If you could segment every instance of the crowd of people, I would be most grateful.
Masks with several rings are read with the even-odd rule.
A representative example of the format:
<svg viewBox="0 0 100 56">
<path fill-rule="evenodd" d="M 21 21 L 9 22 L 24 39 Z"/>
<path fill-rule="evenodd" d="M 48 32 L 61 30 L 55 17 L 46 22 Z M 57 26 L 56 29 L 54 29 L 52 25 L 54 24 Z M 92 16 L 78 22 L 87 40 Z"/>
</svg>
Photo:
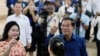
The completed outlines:
<svg viewBox="0 0 100 56">
<path fill-rule="evenodd" d="M 8 13 L 4 30 L 2 39 L 0 41 L 0 56 L 26 56 L 26 53 L 29 52 L 29 56 L 33 56 L 34 54 L 33 52 L 37 50 L 36 55 L 39 56 L 88 56 L 86 48 L 86 41 L 84 40 L 88 40 L 89 41 L 91 37 L 94 37 L 94 41 L 96 41 L 97 51 L 97 56 L 100 56 L 100 48 L 99 28 L 100 8 L 98 4 L 100 3 L 100 1 L 98 0 L 6 0 L 6 5 L 8 9 Z"/>
</svg>

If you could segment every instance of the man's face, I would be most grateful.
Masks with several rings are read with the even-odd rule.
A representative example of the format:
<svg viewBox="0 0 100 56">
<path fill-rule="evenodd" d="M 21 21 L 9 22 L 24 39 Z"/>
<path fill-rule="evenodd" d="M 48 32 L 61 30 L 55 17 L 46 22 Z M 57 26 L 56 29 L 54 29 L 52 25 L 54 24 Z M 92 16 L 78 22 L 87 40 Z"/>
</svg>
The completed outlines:
<svg viewBox="0 0 100 56">
<path fill-rule="evenodd" d="M 14 9 L 16 14 L 20 14 L 22 11 L 22 7 L 21 3 L 16 3 Z"/>
<path fill-rule="evenodd" d="M 71 35 L 73 32 L 74 27 L 71 25 L 71 21 L 69 20 L 63 20 L 61 27 L 62 33 L 65 35 Z"/>
<path fill-rule="evenodd" d="M 54 5 L 49 4 L 47 7 L 47 11 L 50 13 L 54 12 Z"/>
</svg>

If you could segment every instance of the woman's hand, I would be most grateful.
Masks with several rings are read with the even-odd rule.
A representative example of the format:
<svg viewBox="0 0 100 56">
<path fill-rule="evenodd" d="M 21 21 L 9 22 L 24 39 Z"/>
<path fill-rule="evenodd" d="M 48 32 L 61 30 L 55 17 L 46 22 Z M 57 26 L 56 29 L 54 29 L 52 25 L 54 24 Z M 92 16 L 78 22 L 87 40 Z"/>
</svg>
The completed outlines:
<svg viewBox="0 0 100 56">
<path fill-rule="evenodd" d="M 13 39 L 9 42 L 10 47 L 11 47 L 15 44 L 17 40 Z"/>
<path fill-rule="evenodd" d="M 29 8 L 29 10 L 30 14 L 34 14 L 35 6 L 33 5 L 32 4 Z"/>
</svg>

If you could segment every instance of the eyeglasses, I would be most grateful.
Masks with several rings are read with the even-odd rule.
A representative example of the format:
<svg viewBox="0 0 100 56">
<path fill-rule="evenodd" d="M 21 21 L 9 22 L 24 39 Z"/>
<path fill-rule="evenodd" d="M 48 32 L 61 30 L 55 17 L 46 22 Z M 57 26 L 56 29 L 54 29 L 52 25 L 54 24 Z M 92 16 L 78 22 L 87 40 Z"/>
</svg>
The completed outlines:
<svg viewBox="0 0 100 56">
<path fill-rule="evenodd" d="M 61 28 L 65 28 L 63 27 L 69 28 L 72 26 L 70 25 L 61 25 Z"/>
</svg>

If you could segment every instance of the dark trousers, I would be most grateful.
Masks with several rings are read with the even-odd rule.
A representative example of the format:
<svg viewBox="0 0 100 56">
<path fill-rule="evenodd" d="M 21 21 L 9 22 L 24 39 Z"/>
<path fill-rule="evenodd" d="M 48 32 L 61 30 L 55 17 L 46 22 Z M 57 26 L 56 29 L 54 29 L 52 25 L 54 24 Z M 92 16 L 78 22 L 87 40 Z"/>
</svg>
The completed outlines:
<svg viewBox="0 0 100 56">
<path fill-rule="evenodd" d="M 97 56 L 100 56 L 100 40 L 98 40 L 96 41 L 97 51 Z"/>
<path fill-rule="evenodd" d="M 33 35 L 32 33 L 33 39 L 35 39 L 36 43 L 35 43 L 37 46 L 37 56 L 49 56 L 48 50 L 49 49 L 45 47 L 45 42 L 44 44 L 45 40 L 46 36 L 45 38 L 46 34 L 45 33 L 46 31 L 44 30 L 46 29 L 41 26 L 34 26 L 33 29 Z M 34 42 L 34 40 L 32 41 Z"/>
<path fill-rule="evenodd" d="M 94 35 L 95 37 L 93 41 L 96 41 L 97 40 L 97 36 L 98 28 L 98 23 L 94 28 Z"/>
<path fill-rule="evenodd" d="M 91 20 L 89 23 L 89 27 L 86 31 L 85 35 L 85 39 L 88 40 L 90 39 L 90 34 L 91 24 Z M 93 33 L 95 37 L 93 40 L 94 41 L 96 41 L 98 39 L 96 38 L 97 36 L 96 37 L 98 29 L 98 23 L 94 28 L 94 33 Z"/>
<path fill-rule="evenodd" d="M 41 44 L 37 44 L 37 56 L 49 56 L 49 54 L 48 50 L 44 45 L 44 43 L 39 43 Z"/>
<path fill-rule="evenodd" d="M 87 30 L 86 29 L 85 38 L 87 40 L 91 39 L 90 38 L 90 34 L 91 24 L 91 20 L 89 23 L 89 26 Z"/>
</svg>

